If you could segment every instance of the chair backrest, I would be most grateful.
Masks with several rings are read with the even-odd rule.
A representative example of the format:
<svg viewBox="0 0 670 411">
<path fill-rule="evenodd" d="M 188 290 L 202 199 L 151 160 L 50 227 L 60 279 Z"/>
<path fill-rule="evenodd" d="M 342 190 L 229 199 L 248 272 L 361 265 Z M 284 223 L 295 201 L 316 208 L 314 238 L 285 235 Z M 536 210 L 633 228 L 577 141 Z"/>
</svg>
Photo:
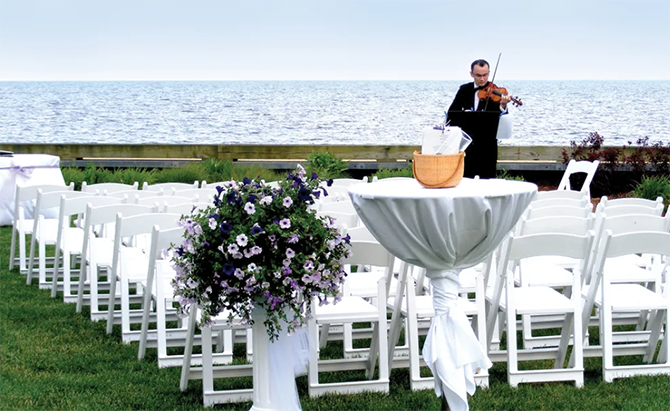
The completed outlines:
<svg viewBox="0 0 670 411">
<path fill-rule="evenodd" d="M 319 204 L 318 211 L 323 214 L 327 214 L 331 212 L 335 212 L 346 213 L 351 214 L 352 213 L 356 214 L 356 211 L 352 202 L 350 201 L 337 201 L 339 202 L 323 203 Z"/>
<path fill-rule="evenodd" d="M 206 188 L 192 189 L 185 190 L 181 190 L 175 193 L 177 195 L 181 197 L 186 197 L 193 198 L 197 196 L 198 201 L 202 202 L 206 201 L 209 202 L 213 201 L 214 195 L 219 194 L 215 186 L 208 185 Z"/>
<path fill-rule="evenodd" d="M 568 164 L 557 189 L 560 190 L 571 190 L 570 181 L 570 175 L 577 173 L 586 173 L 586 178 L 580 191 L 590 193 L 590 185 L 592 181 L 599 164 L 598 159 L 592 162 L 586 161 L 578 161 L 571 159 Z"/>
<path fill-rule="evenodd" d="M 592 205 L 589 203 L 582 207 L 562 206 L 543 207 L 535 208 L 531 202 L 524 214 L 527 219 L 531 219 L 547 217 L 560 217 L 571 216 L 585 218 L 592 212 Z"/>
<path fill-rule="evenodd" d="M 533 201 L 537 201 L 553 199 L 566 199 L 581 200 L 584 198 L 588 198 L 586 192 L 567 190 L 552 190 L 548 191 L 538 191 L 534 197 Z"/>
<path fill-rule="evenodd" d="M 367 176 L 362 179 L 344 178 L 339 178 L 333 179 L 333 183 L 332 183 L 331 187 L 349 187 L 353 185 L 364 183 L 368 183 L 368 178 Z"/>
<path fill-rule="evenodd" d="M 155 191 L 129 190 L 117 191 L 108 192 L 107 190 L 102 190 L 102 195 L 106 196 L 122 198 L 125 197 L 129 199 L 129 202 L 133 202 L 138 198 L 152 197 L 165 195 L 162 189 L 161 190 Z"/>
<path fill-rule="evenodd" d="M 86 198 L 91 197 L 91 193 L 85 193 L 74 191 L 57 191 L 43 192 L 40 188 L 37 192 L 37 197 L 34 216 L 37 217 L 48 209 L 59 207 L 61 203 L 61 198 Z"/>
<path fill-rule="evenodd" d="M 67 186 L 59 185 L 32 185 L 26 186 L 16 185 L 14 201 L 14 219 L 16 220 L 24 218 L 23 208 L 27 206 L 25 202 L 36 200 L 38 195 L 38 191 L 45 193 L 53 192 L 74 191 L 74 182 Z M 34 205 L 30 202 L 28 211 L 32 216 L 32 212 L 34 209 Z"/>
<path fill-rule="evenodd" d="M 586 217 L 565 216 L 560 218 L 551 217 L 547 217 L 532 219 L 522 218 L 515 235 L 519 236 L 546 233 L 556 233 L 582 235 L 595 228 L 595 216 L 590 214 Z"/>
<path fill-rule="evenodd" d="M 359 226 L 359 218 L 357 214 L 353 213 L 332 212 L 328 212 L 324 213 L 319 211 L 316 216 L 325 216 L 329 217 L 333 220 L 333 224 L 340 230 L 353 228 Z"/>
<path fill-rule="evenodd" d="M 533 208 L 537 209 L 545 207 L 554 207 L 558 206 L 573 207 L 582 207 L 587 204 L 591 204 L 589 199 L 583 197 L 579 199 L 563 198 L 552 198 L 532 201 Z"/>
<path fill-rule="evenodd" d="M 351 240 L 350 243 L 351 249 L 351 253 L 349 257 L 344 259 L 343 264 L 353 266 L 368 266 L 382 268 L 384 271 L 384 275 L 386 282 L 385 286 L 388 292 L 390 284 L 390 276 L 392 275 L 394 262 L 395 257 L 389 252 L 377 241 Z M 350 294 L 347 282 L 345 280 L 344 289 L 344 294 Z"/>
<path fill-rule="evenodd" d="M 115 242 L 127 237 L 133 237 L 142 234 L 147 234 L 151 233 L 154 226 L 157 225 L 164 229 L 178 227 L 181 215 L 172 213 L 152 213 L 140 214 L 129 216 L 125 215 L 121 212 L 118 212 L 116 218 Z"/>
<path fill-rule="evenodd" d="M 212 189 L 217 187 L 215 186 L 220 186 L 225 187 L 228 183 L 229 185 L 230 181 L 221 181 L 209 183 L 205 180 L 204 179 L 201 183 L 200 188 L 207 188 Z M 276 188 L 278 188 L 278 182 L 266 182 L 266 185 L 276 185 Z"/>
<path fill-rule="evenodd" d="M 177 191 L 189 189 L 195 189 L 199 188 L 199 183 L 197 180 L 192 183 L 169 182 L 163 183 L 159 183 L 150 185 L 146 181 L 143 183 L 142 190 L 153 191 L 158 191 L 162 190 L 165 192 L 170 192 L 173 190 Z"/>
<path fill-rule="evenodd" d="M 82 184 L 80 191 L 85 192 L 96 192 L 103 193 L 105 190 L 108 194 L 111 193 L 121 191 L 138 190 L 139 184 L 137 181 L 132 184 L 114 183 L 104 183 L 88 184 L 84 181 Z"/>
<path fill-rule="evenodd" d="M 212 205 L 212 203 L 198 202 L 189 202 L 191 203 L 167 204 L 165 206 L 163 212 L 169 213 L 173 213 L 183 215 L 190 215 L 195 211 L 204 209 Z"/>
<path fill-rule="evenodd" d="M 332 198 L 337 198 L 337 201 L 342 201 L 349 200 L 350 198 L 348 193 L 349 187 L 339 186 L 333 186 L 329 187 L 323 187 L 329 195 L 324 197 L 322 193 L 321 198 L 325 200 L 332 196 Z"/>
<path fill-rule="evenodd" d="M 622 215 L 637 214 L 647 214 L 661 216 L 663 212 L 664 206 L 662 203 L 655 206 L 657 207 L 649 207 L 645 205 L 623 205 L 613 206 L 611 201 L 607 206 L 599 203 L 596 209 L 596 216 L 597 218 L 604 213 L 610 217 Z"/>
<path fill-rule="evenodd" d="M 517 236 L 510 234 L 501 247 L 489 314 L 487 316 L 487 332 L 491 332 L 497 318 L 502 294 L 506 284 L 509 288 L 508 275 L 513 277 L 512 270 L 520 260 L 533 257 L 548 256 L 556 256 L 567 257 L 579 260 L 579 264 L 575 268 L 575 274 L 582 275 L 590 270 L 591 258 L 591 252 L 595 235 L 593 231 L 589 231 L 583 235 L 577 235 L 557 233 L 548 233 Z M 492 335 L 487 335 L 487 346 L 490 346 Z M 513 287 L 513 278 L 509 278 L 512 282 Z"/>
<path fill-rule="evenodd" d="M 188 204 L 193 205 L 197 201 L 197 197 L 168 196 L 153 196 L 155 197 L 136 198 L 135 201 L 137 204 L 150 205 L 158 206 L 157 207 L 158 212 L 164 212 L 167 205 Z"/>
<path fill-rule="evenodd" d="M 622 198 L 610 199 L 609 200 L 607 196 L 603 196 L 600 201 L 599 206 L 601 203 L 603 207 L 635 206 L 653 208 L 657 208 L 659 204 L 663 205 L 663 198 L 660 196 L 655 199 L 657 200 L 652 200 L 640 198 Z"/>
</svg>

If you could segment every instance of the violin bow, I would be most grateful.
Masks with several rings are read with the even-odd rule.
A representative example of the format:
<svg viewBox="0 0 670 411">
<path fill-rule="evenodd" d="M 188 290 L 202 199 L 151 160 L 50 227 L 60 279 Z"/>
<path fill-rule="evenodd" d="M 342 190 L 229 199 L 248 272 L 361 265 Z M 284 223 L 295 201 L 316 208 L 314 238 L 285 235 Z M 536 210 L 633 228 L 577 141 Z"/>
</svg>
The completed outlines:
<svg viewBox="0 0 670 411">
<path fill-rule="evenodd" d="M 497 67 L 498 67 L 501 56 L 502 53 L 500 52 L 498 57 L 491 82 L 493 85 L 497 71 Z M 488 94 L 485 106 L 484 107 L 484 111 L 486 111 L 488 104 L 490 99 L 491 93 L 488 93 Z"/>
</svg>

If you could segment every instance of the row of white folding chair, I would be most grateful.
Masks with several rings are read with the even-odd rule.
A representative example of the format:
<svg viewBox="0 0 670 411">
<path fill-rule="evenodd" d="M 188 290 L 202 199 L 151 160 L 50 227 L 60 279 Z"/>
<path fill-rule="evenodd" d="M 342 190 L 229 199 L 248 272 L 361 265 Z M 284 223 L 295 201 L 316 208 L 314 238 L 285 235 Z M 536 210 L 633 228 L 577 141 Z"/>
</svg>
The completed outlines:
<svg viewBox="0 0 670 411">
<path fill-rule="evenodd" d="M 14 194 L 12 233 L 10 248 L 9 269 L 11 270 L 18 263 L 20 272 L 25 275 L 28 271 L 27 246 L 26 236 L 33 234 L 34 220 L 36 217 L 33 210 L 31 217 L 33 218 L 28 218 L 26 207 L 34 210 L 33 202 L 36 201 L 39 189 L 43 193 L 58 191 L 74 191 L 74 182 L 68 186 L 54 185 L 41 185 L 25 186 L 17 185 Z M 54 218 L 50 218 L 45 220 L 44 224 L 52 226 L 55 230 L 57 222 Z M 15 258 L 15 250 L 18 242 L 19 249 L 19 257 Z M 58 214 L 53 213 L 53 217 Z"/>
<path fill-rule="evenodd" d="M 130 216 L 124 216 L 119 212 L 116 218 L 114 244 L 111 271 L 110 296 L 115 295 L 117 280 L 120 284 L 122 340 L 125 344 L 134 341 L 139 341 L 140 330 L 131 330 L 131 323 L 141 323 L 142 309 L 133 312 L 137 314 L 131 318 L 130 299 L 130 288 L 134 286 L 138 295 L 153 292 L 146 288 L 146 282 L 149 263 L 148 254 L 150 244 L 138 245 L 138 248 L 143 248 L 141 254 L 135 251 L 131 252 L 125 245 L 124 239 L 150 235 L 155 224 L 163 228 L 178 227 L 181 215 L 169 213 L 153 213 Z M 110 304 L 108 308 L 107 327 L 107 333 L 111 334 L 114 322 L 114 307 Z"/>
<path fill-rule="evenodd" d="M 183 354 L 168 354 L 168 347 L 185 346 L 187 329 L 185 322 L 179 321 L 176 327 L 168 327 L 168 313 L 173 312 L 172 303 L 177 301 L 174 297 L 171 283 L 176 274 L 169 259 L 172 254 L 165 252 L 173 245 L 180 245 L 185 230 L 181 227 L 162 229 L 158 226 L 154 226 L 151 235 L 151 245 L 148 254 L 148 266 L 145 283 L 145 290 L 142 308 L 142 318 L 138 354 L 138 359 L 143 360 L 151 334 L 156 343 L 159 368 L 182 365 Z M 216 364 L 227 364 L 232 362 L 233 350 L 233 335 L 231 330 L 225 330 L 222 335 L 223 343 L 218 352 L 213 354 L 212 361 Z M 153 302 L 155 302 L 156 329 L 150 329 Z M 192 355 L 191 360 L 193 365 L 201 364 L 201 355 Z"/>
<path fill-rule="evenodd" d="M 665 263 L 654 265 L 660 276 L 669 269 L 670 257 L 670 232 L 648 232 L 642 231 L 615 235 L 608 229 L 598 247 L 591 281 L 585 293 L 585 304 L 582 312 L 583 318 L 588 318 L 590 307 L 598 307 L 600 314 L 600 336 L 603 378 L 607 383 L 616 378 L 644 375 L 670 374 L 670 344 L 667 344 L 668 321 L 670 310 L 670 298 L 668 293 L 655 292 L 637 283 L 612 283 L 604 267 L 607 260 L 629 254 L 645 253 L 659 255 L 658 262 L 665 258 Z M 645 342 L 634 344 L 627 340 L 617 340 L 613 329 L 615 314 L 634 312 L 640 314 L 650 311 L 653 315 L 648 317 L 649 327 L 648 335 Z M 643 364 L 614 365 L 614 355 L 643 354 Z M 652 364 L 661 333 L 663 333 L 662 351 L 659 355 L 656 364 Z"/>
<path fill-rule="evenodd" d="M 142 215 L 155 212 L 155 208 L 147 205 L 121 203 L 108 205 L 95 205 L 91 203 L 87 207 L 84 219 L 84 238 L 82 246 L 80 272 L 77 293 L 77 304 L 76 311 L 81 313 L 83 305 L 90 305 L 90 320 L 95 321 L 108 318 L 110 310 L 114 313 L 114 307 L 120 295 L 111 293 L 112 283 L 115 283 L 112 269 L 114 252 L 117 215 L 128 216 Z M 129 246 L 127 252 L 135 253 L 134 259 L 140 258 L 143 253 L 141 249 Z M 105 226 L 102 236 L 95 236 L 95 227 Z M 117 325 L 121 320 L 120 312 L 116 312 L 113 322 Z M 103 275 L 107 279 L 102 281 Z M 109 291 L 106 294 L 100 291 Z M 107 306 L 106 310 L 100 307 Z"/>
<path fill-rule="evenodd" d="M 56 297 L 58 289 L 63 289 L 63 302 L 68 303 L 76 303 L 78 296 L 73 291 L 73 286 L 79 284 L 74 282 L 82 273 L 80 264 L 77 276 L 73 276 L 72 268 L 77 257 L 81 257 L 86 235 L 83 227 L 73 226 L 71 222 L 74 217 L 85 216 L 89 206 L 93 207 L 107 205 L 119 205 L 126 200 L 117 198 L 95 195 L 85 192 L 68 196 L 62 195 L 60 200 L 58 232 L 56 236 L 55 259 L 55 271 L 58 272 L 58 263 L 62 257 L 63 276 L 61 284 L 57 275 L 52 275 L 51 296 Z"/>
<path fill-rule="evenodd" d="M 578 199 L 566 198 L 559 198 L 537 199 L 532 201 L 531 204 L 533 208 L 537 209 L 545 207 L 555 207 L 559 206 L 566 207 L 583 207 L 587 205 L 591 205 L 590 198 L 584 196 Z"/>
<path fill-rule="evenodd" d="M 90 196 L 90 194 L 72 191 L 57 191 L 43 192 L 38 188 L 33 224 L 27 275 L 26 280 L 26 284 L 30 285 L 32 282 L 35 263 L 35 253 L 39 252 L 38 263 L 38 284 L 41 289 L 48 289 L 51 285 L 50 276 L 59 276 L 59 262 L 55 258 L 51 268 L 47 271 L 47 265 L 46 246 L 56 244 L 59 231 L 58 227 L 59 219 L 46 220 L 44 214 L 48 211 L 57 211 L 60 205 L 62 197 L 85 197 Z M 81 241 L 79 230 L 71 229 L 72 242 Z"/>
</svg>

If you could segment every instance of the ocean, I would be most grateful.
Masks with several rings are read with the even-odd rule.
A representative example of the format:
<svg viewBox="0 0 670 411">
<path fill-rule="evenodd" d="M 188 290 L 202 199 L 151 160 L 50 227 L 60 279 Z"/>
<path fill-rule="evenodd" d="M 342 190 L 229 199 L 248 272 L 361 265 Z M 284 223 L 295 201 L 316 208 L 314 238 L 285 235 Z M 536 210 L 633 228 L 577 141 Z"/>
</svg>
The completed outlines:
<svg viewBox="0 0 670 411">
<path fill-rule="evenodd" d="M 0 143 L 207 144 L 239 144 L 420 145 L 423 128 L 440 123 L 462 81 L 284 81 L 60 82 L 0 82 Z M 670 101 L 670 83 L 658 81 L 501 81 L 495 82 L 523 101 L 522 107 L 509 109 L 514 121 L 512 138 L 501 141 L 501 145 L 569 145 L 571 141 L 579 142 L 591 132 L 599 132 L 606 145 L 625 145 L 643 137 L 656 141 L 670 142 L 670 117 L 663 101 Z"/>
</svg>

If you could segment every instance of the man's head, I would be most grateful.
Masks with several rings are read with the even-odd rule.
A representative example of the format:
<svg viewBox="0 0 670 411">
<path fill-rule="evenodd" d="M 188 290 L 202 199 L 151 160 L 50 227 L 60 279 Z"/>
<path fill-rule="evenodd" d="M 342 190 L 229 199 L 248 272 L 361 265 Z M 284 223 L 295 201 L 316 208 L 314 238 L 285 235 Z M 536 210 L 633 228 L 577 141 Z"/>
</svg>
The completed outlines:
<svg viewBox="0 0 670 411">
<path fill-rule="evenodd" d="M 471 65 L 471 71 L 470 73 L 474 80 L 476 85 L 479 87 L 484 86 L 487 84 L 490 71 L 488 62 L 480 59 L 481 60 L 475 60 Z"/>
</svg>

